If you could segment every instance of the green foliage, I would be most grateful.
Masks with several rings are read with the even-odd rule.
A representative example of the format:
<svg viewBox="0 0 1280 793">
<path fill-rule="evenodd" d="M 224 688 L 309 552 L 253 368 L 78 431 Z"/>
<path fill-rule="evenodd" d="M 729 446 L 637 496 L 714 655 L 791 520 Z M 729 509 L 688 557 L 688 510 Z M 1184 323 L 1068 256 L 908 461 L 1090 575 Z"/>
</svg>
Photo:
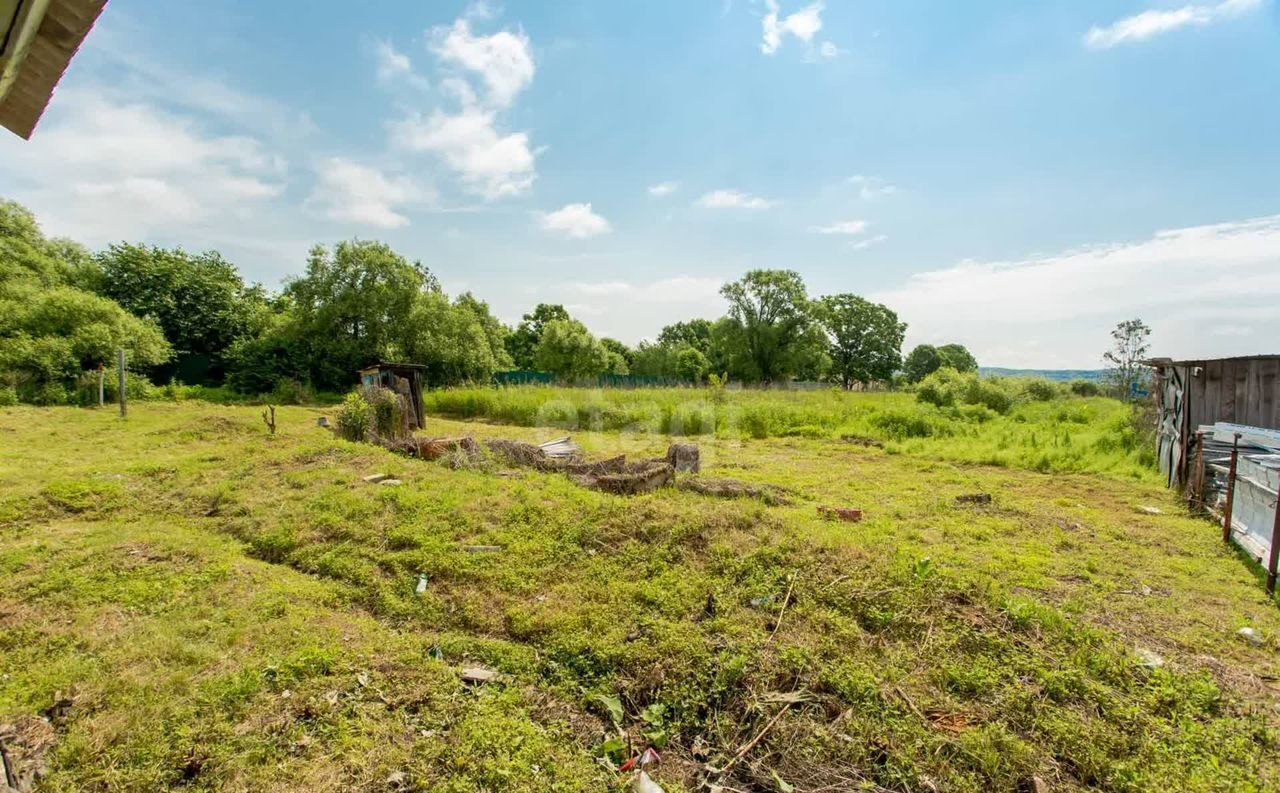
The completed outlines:
<svg viewBox="0 0 1280 793">
<path fill-rule="evenodd" d="M 903 364 L 903 371 L 909 383 L 917 383 L 942 367 L 942 358 L 937 348 L 927 344 L 922 344 L 915 347 L 907 356 Z"/>
<path fill-rule="evenodd" d="M 458 384 L 468 382 L 487 382 L 499 365 L 491 335 L 486 329 L 486 322 L 473 303 L 451 303 L 443 293 L 429 290 L 416 296 L 410 312 L 402 346 L 392 357 L 425 364 L 427 381 L 434 385 Z M 499 347 L 503 355 L 506 349 Z"/>
<path fill-rule="evenodd" d="M 873 303 L 853 294 L 840 294 L 821 298 L 817 304 L 817 316 L 827 336 L 828 352 L 832 365 L 831 376 L 847 388 L 856 382 L 864 385 L 874 381 L 888 381 L 902 364 L 901 347 L 907 324 L 898 321 L 897 315 L 885 306 Z"/>
<path fill-rule="evenodd" d="M 918 400 L 940 407 L 947 407 L 963 405 L 979 405 L 999 414 L 1007 413 L 1014 404 L 1018 396 L 1018 384 L 1001 378 L 982 378 L 973 372 L 962 373 L 950 368 L 942 368 L 927 376 L 915 389 Z M 1058 392 L 1044 380 L 1041 385 L 1048 387 L 1048 399 L 1056 397 Z M 1026 393 L 1039 392 L 1042 386 L 1033 386 L 1030 380 L 1025 387 Z"/>
<path fill-rule="evenodd" d="M 363 441 L 368 438 L 374 419 L 374 410 L 360 391 L 353 391 L 346 396 L 337 412 L 336 419 L 336 431 L 339 436 L 350 441 Z"/>
<path fill-rule="evenodd" d="M 1142 362 L 1146 357 L 1150 347 L 1149 340 L 1151 329 L 1140 319 L 1136 318 L 1118 323 L 1111 333 L 1113 341 L 1112 348 L 1104 353 L 1103 357 L 1110 367 L 1106 376 L 1114 395 L 1122 399 L 1128 400 L 1136 398 L 1136 392 L 1149 378 L 1149 372 Z"/>
<path fill-rule="evenodd" d="M 608 370 L 610 362 L 607 349 L 594 338 L 582 323 L 571 319 L 555 319 L 548 322 L 541 328 L 534 357 L 534 365 L 540 370 L 550 372 L 564 380 L 571 381 L 594 377 Z"/>
<path fill-rule="evenodd" d="M 95 257 L 98 293 L 114 300 L 136 316 L 152 319 L 158 324 L 174 351 L 178 364 L 177 372 L 181 377 L 183 361 L 193 359 L 208 362 L 208 370 L 202 380 L 220 381 L 228 350 L 235 341 L 258 333 L 268 312 L 265 295 L 261 287 L 247 288 L 235 267 L 214 250 L 199 254 L 138 244 L 121 243 L 113 245 Z"/>
<path fill-rule="evenodd" d="M 1090 380 L 1078 379 L 1070 381 L 1068 386 L 1071 393 L 1078 396 L 1100 396 L 1103 390 L 1099 384 Z"/>
<path fill-rule="evenodd" d="M 803 281 L 798 272 L 787 270 L 751 270 L 738 281 L 725 284 L 720 291 L 729 304 L 728 317 L 717 324 L 713 332 L 716 346 L 727 351 L 736 368 L 748 379 L 768 383 L 783 380 L 808 366 L 812 368 L 822 354 L 822 334 L 813 328 L 813 313 Z"/>
<path fill-rule="evenodd" d="M 544 326 L 550 322 L 558 320 L 571 320 L 570 316 L 563 306 L 556 304 L 540 304 L 530 313 L 523 315 L 522 321 L 512 333 L 505 340 L 507 349 L 515 367 L 521 369 L 535 369 L 537 365 L 535 359 Z"/>
<path fill-rule="evenodd" d="M 406 336 L 419 331 L 411 326 L 410 317 L 420 294 L 439 290 L 434 276 L 419 263 L 411 263 L 382 242 L 358 240 L 340 242 L 331 250 L 318 245 L 311 250 L 305 276 L 289 281 L 284 294 L 291 300 L 294 319 L 293 337 L 300 348 L 311 380 L 317 387 L 339 389 L 353 381 L 359 368 L 379 360 L 392 359 L 406 346 Z"/>
<path fill-rule="evenodd" d="M 397 393 L 390 389 L 379 387 L 363 387 L 360 391 L 369 410 L 370 415 L 369 424 L 372 434 L 379 438 L 394 439 L 404 435 L 404 426 L 405 406 Z"/>
<path fill-rule="evenodd" d="M 970 352 L 963 345 L 952 343 L 938 347 L 937 351 L 940 358 L 942 367 L 953 369 L 960 372 L 978 372 L 978 362 Z"/>
</svg>

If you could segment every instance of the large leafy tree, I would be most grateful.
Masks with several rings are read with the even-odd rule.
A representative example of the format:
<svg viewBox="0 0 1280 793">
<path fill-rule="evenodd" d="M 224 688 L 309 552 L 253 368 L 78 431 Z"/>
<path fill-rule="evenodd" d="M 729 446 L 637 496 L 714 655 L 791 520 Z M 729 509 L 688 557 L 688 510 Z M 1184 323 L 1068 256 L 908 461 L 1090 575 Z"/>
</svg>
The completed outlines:
<svg viewBox="0 0 1280 793">
<path fill-rule="evenodd" d="M 608 350 L 588 330 L 580 321 L 569 319 L 555 319 L 546 323 L 540 330 L 539 342 L 534 354 L 534 363 L 538 369 L 552 373 L 565 380 L 575 380 L 597 376 L 607 370 L 609 365 Z"/>
<path fill-rule="evenodd" d="M 522 321 L 506 340 L 506 346 L 515 366 L 520 369 L 532 369 L 536 367 L 535 356 L 545 325 L 553 321 L 571 319 L 563 305 L 539 303 L 531 313 L 523 314 Z"/>
<path fill-rule="evenodd" d="M 954 369 L 960 372 L 976 372 L 979 367 L 976 358 L 962 345 L 954 343 L 938 346 L 937 351 L 942 363 L 942 367 Z"/>
<path fill-rule="evenodd" d="M 908 355 L 903 364 L 903 370 L 909 382 L 916 383 L 922 380 L 930 374 L 942 367 L 943 363 L 941 355 L 936 347 L 926 344 L 922 344 L 915 347 Z"/>
<path fill-rule="evenodd" d="M 1114 392 L 1119 398 L 1128 400 L 1134 398 L 1143 382 L 1146 369 L 1142 362 L 1148 355 L 1150 329 L 1140 318 L 1119 322 L 1111 332 L 1112 340 L 1112 348 L 1104 353 L 1103 357 L 1109 366 L 1106 377 Z"/>
<path fill-rule="evenodd" d="M 705 319 L 693 319 L 674 323 L 663 327 L 658 336 L 657 343 L 675 348 L 683 344 L 687 344 L 700 352 L 705 356 L 709 354 L 711 346 L 712 327 L 713 323 Z"/>
<path fill-rule="evenodd" d="M 418 262 L 411 262 L 382 242 L 355 240 L 338 243 L 332 250 L 320 245 L 311 250 L 305 275 L 288 283 L 285 292 L 293 304 L 297 340 L 304 346 L 308 371 L 316 386 L 339 389 L 353 382 L 359 368 L 382 359 L 399 357 L 406 352 L 406 338 L 413 332 L 409 318 L 420 294 L 440 289 L 434 276 Z"/>
<path fill-rule="evenodd" d="M 899 321 L 896 313 L 885 306 L 852 294 L 839 294 L 823 297 L 818 302 L 818 317 L 827 338 L 827 352 L 830 358 L 832 376 L 838 379 L 844 388 L 849 388 L 854 382 L 865 384 L 875 381 L 888 381 L 902 364 L 901 347 L 907 324 Z"/>
<path fill-rule="evenodd" d="M 513 362 L 506 345 L 507 340 L 511 333 L 511 329 L 492 314 L 487 303 L 477 298 L 470 292 L 466 292 L 455 299 L 455 304 L 471 312 L 483 328 L 490 352 L 493 358 L 495 370 L 508 369 L 512 368 Z"/>
<path fill-rule="evenodd" d="M 796 372 L 804 362 L 812 358 L 816 336 L 809 332 L 812 324 L 812 312 L 803 280 L 797 272 L 789 270 L 751 270 L 742 279 L 724 285 L 720 291 L 729 303 L 728 317 L 730 325 L 720 328 L 721 342 L 743 375 L 767 384 L 783 379 Z"/>
<path fill-rule="evenodd" d="M 261 288 L 246 286 L 235 267 L 214 250 L 192 255 L 180 249 L 168 249 L 140 244 L 121 243 L 113 245 L 96 256 L 97 292 L 118 302 L 133 314 L 156 320 L 175 352 L 174 368 L 152 373 L 159 378 L 176 375 L 179 379 L 202 382 L 219 381 L 222 377 L 227 351 L 236 340 L 262 330 L 266 300 Z"/>
<path fill-rule="evenodd" d="M 426 365 L 428 382 L 438 385 L 489 381 L 498 365 L 486 329 L 471 303 L 451 303 L 441 291 L 428 291 L 418 295 L 411 310 L 407 327 L 410 331 L 405 340 L 401 356 L 409 361 Z"/>
<path fill-rule="evenodd" d="M 32 214 L 17 203 L 0 201 L 0 385 L 15 387 L 24 397 L 61 402 L 82 371 L 113 362 L 116 350 L 124 348 L 130 367 L 147 367 L 169 358 L 170 348 L 156 323 L 132 315 L 112 300 L 78 287 L 91 281 L 88 252 L 73 242 L 45 239 Z"/>
</svg>

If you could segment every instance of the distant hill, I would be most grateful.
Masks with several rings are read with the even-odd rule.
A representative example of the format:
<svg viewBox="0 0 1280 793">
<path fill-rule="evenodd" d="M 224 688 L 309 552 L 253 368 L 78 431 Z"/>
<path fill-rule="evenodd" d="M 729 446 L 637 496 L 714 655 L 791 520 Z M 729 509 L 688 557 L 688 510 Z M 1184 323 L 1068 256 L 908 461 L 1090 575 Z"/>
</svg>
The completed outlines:
<svg viewBox="0 0 1280 793">
<path fill-rule="evenodd" d="M 996 367 L 979 367 L 980 376 L 995 376 L 1006 377 L 1010 376 L 1025 377 L 1038 377 L 1058 381 L 1082 380 L 1099 381 L 1103 379 L 1106 371 L 1101 369 L 1087 370 L 1052 369 L 1048 370 L 1034 369 L 1016 369 Z"/>
</svg>

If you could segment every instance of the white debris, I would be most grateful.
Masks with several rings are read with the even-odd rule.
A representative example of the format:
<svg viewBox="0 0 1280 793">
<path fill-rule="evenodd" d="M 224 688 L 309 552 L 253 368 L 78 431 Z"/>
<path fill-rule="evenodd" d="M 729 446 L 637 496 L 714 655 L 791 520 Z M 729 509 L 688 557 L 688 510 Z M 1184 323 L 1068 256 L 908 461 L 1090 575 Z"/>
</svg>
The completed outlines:
<svg viewBox="0 0 1280 793">
<path fill-rule="evenodd" d="M 362 481 L 369 483 L 379 483 L 392 478 L 392 475 L 385 473 L 375 473 L 362 477 Z"/>
<path fill-rule="evenodd" d="M 393 478 L 388 478 L 379 481 L 378 484 L 385 486 L 399 486 L 403 484 L 402 480 Z"/>
<path fill-rule="evenodd" d="M 1252 627 L 1243 627 L 1237 631 L 1237 635 L 1254 647 L 1260 647 L 1263 642 L 1261 633 Z"/>
<path fill-rule="evenodd" d="M 1165 663 L 1163 658 L 1158 654 L 1146 648 L 1136 648 L 1136 653 L 1141 660 L 1139 665 L 1151 669 L 1161 668 Z"/>
<path fill-rule="evenodd" d="M 1145 514 L 1154 515 L 1164 514 L 1162 510 L 1156 507 L 1144 505 L 1138 507 L 1138 511 L 1139 511 Z"/>
<path fill-rule="evenodd" d="M 631 787 L 632 793 L 665 793 L 664 789 L 642 770 L 639 773 L 632 782 Z"/>
</svg>

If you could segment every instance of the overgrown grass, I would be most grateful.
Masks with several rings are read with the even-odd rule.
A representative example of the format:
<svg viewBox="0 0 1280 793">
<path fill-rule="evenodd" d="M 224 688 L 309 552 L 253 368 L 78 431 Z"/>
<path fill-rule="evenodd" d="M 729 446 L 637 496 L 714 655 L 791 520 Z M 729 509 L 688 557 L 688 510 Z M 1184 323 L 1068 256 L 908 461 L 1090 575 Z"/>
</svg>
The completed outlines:
<svg viewBox="0 0 1280 793">
<path fill-rule="evenodd" d="M 585 490 L 556 474 L 447 468 L 336 439 L 315 425 L 316 410 L 281 408 L 276 436 L 268 436 L 253 408 L 146 402 L 123 423 L 104 410 L 6 408 L 0 418 L 0 721 L 29 718 L 61 693 L 74 703 L 58 721 L 48 790 L 249 789 L 610 790 L 627 780 L 598 763 L 661 741 L 665 763 L 654 773 L 670 793 L 697 788 L 705 761 L 721 766 L 781 711 L 773 727 L 720 782 L 735 789 L 1015 790 L 1037 775 L 1055 790 L 1268 790 L 1280 783 L 1272 694 L 1261 681 L 1280 675 L 1274 643 L 1280 616 L 1209 525 L 1177 514 L 1173 498 L 1149 483 L 956 464 L 841 442 L 836 432 L 759 440 L 737 434 L 700 438 L 707 474 L 787 487 L 796 503 L 783 507 L 671 491 L 628 499 Z M 575 436 L 593 455 L 661 453 L 663 436 L 582 431 Z M 434 421 L 433 432 L 540 439 L 560 431 Z M 868 517 L 856 524 L 822 522 L 815 504 L 857 505 Z M 484 662 L 504 677 L 478 689 L 463 685 L 457 669 Z M 1268 645 L 1254 649 L 1233 635 L 1243 623 L 1260 629 Z M 957 494 L 993 493 L 991 506 L 958 506 Z M 370 472 L 395 473 L 399 488 L 364 483 Z M 1143 667 L 1137 647 L 1160 652 L 1164 667 Z M 874 415 L 912 405 L 896 395 Z M 497 553 L 468 553 L 467 545 L 499 545 Z M 1160 504 L 1166 515 L 1140 513 L 1143 504 Z"/>
<path fill-rule="evenodd" d="M 435 390 L 425 395 L 428 413 L 463 419 L 481 419 L 520 426 L 599 431 L 759 439 L 784 437 L 870 439 L 884 442 L 894 452 L 1050 472 L 1105 472 L 1137 478 L 1153 477 L 1154 452 L 1132 429 L 1129 407 L 1115 399 L 1068 397 L 1062 389 L 1049 399 L 1008 397 L 1000 413 L 983 404 L 931 404 L 910 393 L 857 393 L 834 390 L 813 392 L 767 391 L 727 391 L 718 399 L 707 389 L 596 390 L 537 386 Z M 1000 394 L 1026 393 L 1028 384 L 1011 381 Z"/>
</svg>

